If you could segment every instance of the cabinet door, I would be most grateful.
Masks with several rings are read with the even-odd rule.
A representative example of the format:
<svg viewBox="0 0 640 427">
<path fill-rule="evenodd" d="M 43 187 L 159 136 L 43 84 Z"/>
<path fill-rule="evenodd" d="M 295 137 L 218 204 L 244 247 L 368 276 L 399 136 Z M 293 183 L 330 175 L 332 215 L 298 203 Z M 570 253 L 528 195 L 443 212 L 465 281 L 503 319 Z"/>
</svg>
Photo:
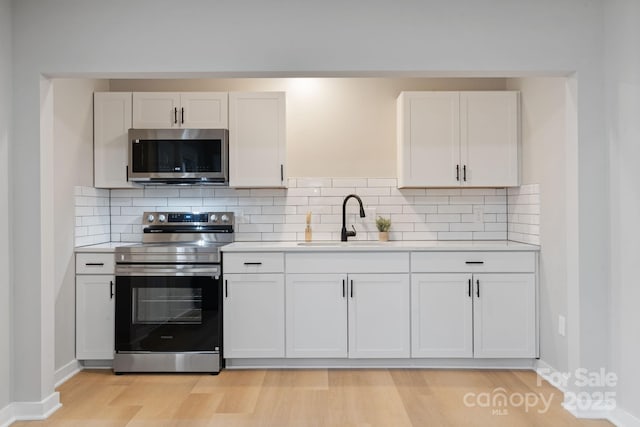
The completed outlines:
<svg viewBox="0 0 640 427">
<path fill-rule="evenodd" d="M 127 179 L 128 151 L 128 129 L 132 127 L 132 93 L 116 92 L 96 92 L 94 96 L 94 186 L 100 188 L 126 188 L 134 186 Z"/>
<path fill-rule="evenodd" d="M 531 358 L 536 357 L 536 305 L 535 274 L 475 274 L 474 282 L 474 356 L 480 358 L 513 358 L 520 357 Z"/>
<path fill-rule="evenodd" d="M 76 275 L 76 359 L 81 360 L 106 360 L 113 359 L 114 349 L 114 308 L 113 287 L 115 283 L 115 277 L 110 275 Z"/>
<path fill-rule="evenodd" d="M 224 341 L 223 350 L 225 358 L 280 357 L 285 357 L 285 315 L 284 274 L 224 274 L 224 306 L 223 313 Z"/>
<path fill-rule="evenodd" d="M 507 91 L 498 92 L 461 92 L 460 98 L 461 120 L 461 160 L 466 169 L 466 181 L 463 180 L 463 185 L 479 187 L 514 186 L 519 185 L 519 163 L 518 152 L 519 130 L 519 92 Z"/>
<path fill-rule="evenodd" d="M 267 92 L 263 93 L 229 93 L 229 159 L 230 187 L 285 187 L 286 173 L 285 161 L 286 155 L 285 114 L 285 94 L 281 92 Z"/>
<path fill-rule="evenodd" d="M 398 187 L 451 186 L 460 186 L 459 173 L 456 169 L 460 164 L 459 92 L 404 92 L 399 96 L 397 105 L 398 111 L 397 127 L 398 131 Z"/>
<path fill-rule="evenodd" d="M 473 357 L 473 320 L 472 315 L 471 274 L 412 274 L 411 281 L 412 357 Z"/>
<path fill-rule="evenodd" d="M 166 92 L 133 92 L 133 128 L 144 129 L 151 129 L 174 128 L 180 127 L 180 96 L 178 93 Z"/>
<path fill-rule="evenodd" d="M 286 280 L 286 339 L 287 357 L 347 357 L 347 318 L 346 275 L 334 274 L 288 274 Z"/>
<path fill-rule="evenodd" d="M 410 354 L 410 287 L 408 274 L 354 274 L 348 276 L 349 292 L 348 314 L 349 324 L 349 358 L 408 358 Z"/>
<path fill-rule="evenodd" d="M 179 121 L 180 126 L 184 128 L 219 129 L 228 129 L 228 94 L 225 92 L 187 92 L 180 94 L 180 102 Z"/>
</svg>

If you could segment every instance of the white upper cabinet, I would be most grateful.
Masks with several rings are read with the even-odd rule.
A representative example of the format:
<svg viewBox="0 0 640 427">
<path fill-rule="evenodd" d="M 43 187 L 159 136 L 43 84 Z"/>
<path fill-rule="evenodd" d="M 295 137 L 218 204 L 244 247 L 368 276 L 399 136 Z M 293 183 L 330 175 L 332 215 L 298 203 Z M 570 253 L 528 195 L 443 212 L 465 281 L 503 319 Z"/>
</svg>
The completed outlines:
<svg viewBox="0 0 640 427">
<path fill-rule="evenodd" d="M 404 92 L 398 99 L 398 182 L 400 187 L 439 186 L 447 187 L 461 185 L 456 179 L 456 167 L 459 163 L 460 149 L 459 145 L 460 135 L 459 118 L 460 114 L 459 109 L 460 102 L 458 92 Z"/>
<path fill-rule="evenodd" d="M 519 93 L 514 91 L 473 92 L 402 92 L 398 98 L 397 106 L 398 187 L 492 187 L 515 186 L 519 184 Z"/>
<path fill-rule="evenodd" d="M 285 92 L 236 92 L 229 94 L 229 170 L 231 187 L 284 187 L 286 182 L 286 164 Z"/>
<path fill-rule="evenodd" d="M 95 92 L 94 97 L 94 186 L 98 188 L 127 188 L 133 185 L 127 181 L 127 173 L 128 157 L 127 152 L 128 136 L 128 129 L 132 127 L 132 95 L 128 92 Z"/>
<path fill-rule="evenodd" d="M 186 92 L 182 93 L 166 92 L 133 92 L 133 128 L 146 129 L 179 128 L 224 128 L 228 128 L 228 94 L 224 92 Z"/>
<path fill-rule="evenodd" d="M 518 152 L 519 140 L 519 92 L 507 91 L 509 92 L 461 92 L 460 99 L 461 138 L 460 163 L 464 167 L 462 185 L 480 187 L 518 186 L 519 182 L 519 156 Z"/>
</svg>

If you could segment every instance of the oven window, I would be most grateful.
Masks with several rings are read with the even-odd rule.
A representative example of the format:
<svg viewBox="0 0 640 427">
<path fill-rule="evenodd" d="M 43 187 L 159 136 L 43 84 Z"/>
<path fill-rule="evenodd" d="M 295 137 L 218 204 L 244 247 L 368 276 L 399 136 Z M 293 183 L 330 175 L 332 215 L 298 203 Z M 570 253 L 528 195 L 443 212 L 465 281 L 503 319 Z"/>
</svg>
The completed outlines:
<svg viewBox="0 0 640 427">
<path fill-rule="evenodd" d="M 202 323 L 202 288 L 157 288 L 149 287 L 147 288 L 134 288 L 132 294 L 133 319 L 132 320 L 133 324 L 159 324 L 163 323 L 176 324 L 198 324 Z"/>
</svg>

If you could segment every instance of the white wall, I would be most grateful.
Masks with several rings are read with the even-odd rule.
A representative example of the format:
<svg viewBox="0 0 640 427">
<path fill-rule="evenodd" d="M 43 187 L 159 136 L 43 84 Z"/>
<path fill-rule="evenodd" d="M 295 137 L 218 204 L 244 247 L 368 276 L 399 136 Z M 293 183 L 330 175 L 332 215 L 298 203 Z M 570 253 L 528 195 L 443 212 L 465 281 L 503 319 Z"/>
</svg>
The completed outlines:
<svg viewBox="0 0 640 427">
<path fill-rule="evenodd" d="M 394 3 L 379 0 L 347 2 L 332 0 L 312 4 L 290 0 L 275 3 L 258 1 L 220 3 L 197 0 L 186 2 L 147 0 L 129 1 L 23 0 L 14 2 L 14 19 L 16 60 L 14 87 L 19 96 L 14 98 L 14 139 L 11 161 L 16 165 L 38 165 L 42 151 L 36 125 L 39 121 L 39 75 L 109 77 L 203 77 L 248 75 L 389 75 L 397 72 L 423 76 L 453 72 L 458 75 L 518 76 L 576 72 L 578 124 L 578 144 L 568 155 L 575 184 L 567 211 L 580 235 L 569 244 L 570 263 L 568 304 L 576 314 L 569 331 L 579 338 L 569 366 L 606 364 L 607 319 L 608 245 L 608 164 L 603 121 L 602 0 L 531 1 L 467 0 Z M 46 243 L 47 232 L 40 227 L 39 215 L 53 210 L 41 204 L 42 187 L 33 168 L 17 168 L 14 174 L 13 234 L 21 240 L 14 242 L 15 311 L 33 312 L 33 303 L 54 286 L 53 279 L 40 274 L 54 253 L 32 254 L 34 245 Z M 24 340 L 15 351 L 28 356 L 14 363 L 16 398 L 37 400 L 47 393 L 52 373 L 30 369 L 37 362 L 54 357 L 42 334 L 48 327 L 41 316 L 22 316 L 14 334 Z"/>
<path fill-rule="evenodd" d="M 640 289 L 638 277 L 638 261 L 640 257 L 640 157 L 640 55 L 640 29 L 637 24 L 640 13 L 640 3 L 635 0 L 616 0 L 608 2 L 605 26 L 606 31 L 607 117 L 607 138 L 610 147 L 611 165 L 611 225 L 612 247 L 611 255 L 612 277 L 612 319 L 611 326 L 613 371 L 618 374 L 617 405 L 640 420 L 640 365 L 638 361 L 640 357 L 640 312 L 637 305 L 640 300 Z"/>
<path fill-rule="evenodd" d="M 290 177 L 360 177 L 383 178 L 396 176 L 396 98 L 402 90 L 504 90 L 504 79 L 488 78 L 483 79 L 371 78 L 278 78 L 264 79 L 249 78 L 245 79 L 145 80 L 112 80 L 111 91 L 286 91 L 287 155 L 287 170 Z"/>
<path fill-rule="evenodd" d="M 565 122 L 565 78 L 523 78 L 507 80 L 507 88 L 521 91 L 522 161 L 522 184 L 540 183 L 540 243 L 542 247 L 540 255 L 540 336 L 541 360 L 563 373 L 568 371 L 568 344 L 566 339 L 558 334 L 558 315 L 567 316 L 568 293 L 567 282 L 567 270 L 566 175 L 567 149 Z"/>
<path fill-rule="evenodd" d="M 54 198 L 55 285 L 55 368 L 59 369 L 75 359 L 75 290 L 74 237 L 75 219 L 74 186 L 93 186 L 93 91 L 108 91 L 108 80 L 72 79 L 58 79 L 53 81 L 54 111 L 54 162 L 56 166 L 54 174 Z"/>
<path fill-rule="evenodd" d="M 12 85 L 11 81 L 12 55 L 11 44 L 12 40 L 11 29 L 11 9 L 10 0 L 0 0 L 0 411 L 11 401 L 10 397 L 11 383 L 10 375 L 11 335 L 11 302 L 10 241 L 9 226 L 10 186 L 9 179 L 10 164 L 11 114 Z"/>
</svg>

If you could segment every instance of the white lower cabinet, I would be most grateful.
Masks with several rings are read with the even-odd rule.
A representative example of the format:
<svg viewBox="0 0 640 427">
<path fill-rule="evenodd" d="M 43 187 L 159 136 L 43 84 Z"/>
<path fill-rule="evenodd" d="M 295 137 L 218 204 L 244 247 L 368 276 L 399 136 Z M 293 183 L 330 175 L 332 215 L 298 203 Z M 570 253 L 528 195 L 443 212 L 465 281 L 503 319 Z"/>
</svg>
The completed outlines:
<svg viewBox="0 0 640 427">
<path fill-rule="evenodd" d="M 286 280 L 286 356 L 293 358 L 315 358 L 328 357 L 343 358 L 348 356 L 347 321 L 347 274 L 288 274 Z"/>
<path fill-rule="evenodd" d="M 408 358 L 410 354 L 410 290 L 408 274 L 354 274 L 349 276 L 349 358 Z"/>
<path fill-rule="evenodd" d="M 471 274 L 413 274 L 411 278 L 412 344 L 412 357 L 461 357 L 465 358 L 473 357 L 473 322 L 471 282 Z"/>
<path fill-rule="evenodd" d="M 224 294 L 223 317 L 224 341 L 223 348 L 224 358 L 276 358 L 285 356 L 285 315 L 284 274 L 272 273 L 270 274 L 224 274 Z"/>
<path fill-rule="evenodd" d="M 412 274 L 412 357 L 438 357 L 442 358 L 463 357 L 488 358 L 507 358 L 536 357 L 536 304 L 535 273 L 515 274 L 490 274 L 486 273 L 466 274 L 427 274 Z"/>
<path fill-rule="evenodd" d="M 92 254 L 80 253 L 76 255 L 76 360 L 113 360 L 114 348 L 114 328 L 115 324 L 114 303 L 115 282 L 114 269 L 114 253 L 108 253 Z"/>
<path fill-rule="evenodd" d="M 287 357 L 296 358 L 348 357 L 353 358 L 406 358 L 410 356 L 409 278 L 408 274 L 288 274 L 286 282 L 286 295 L 287 317 L 286 325 L 287 347 Z"/>
<path fill-rule="evenodd" d="M 536 305 L 535 274 L 474 274 L 473 279 L 475 283 L 474 304 L 474 358 L 501 358 L 536 357 Z"/>
</svg>

